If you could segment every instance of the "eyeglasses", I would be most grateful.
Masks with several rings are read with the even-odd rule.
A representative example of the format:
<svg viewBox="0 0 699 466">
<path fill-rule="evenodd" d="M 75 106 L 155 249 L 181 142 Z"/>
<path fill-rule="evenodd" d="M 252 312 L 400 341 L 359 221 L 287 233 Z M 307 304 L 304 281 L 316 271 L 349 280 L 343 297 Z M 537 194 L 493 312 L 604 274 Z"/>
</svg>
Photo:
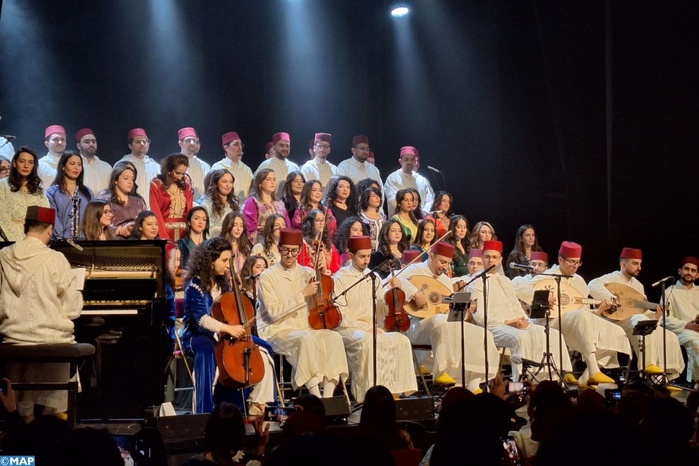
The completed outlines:
<svg viewBox="0 0 699 466">
<path fill-rule="evenodd" d="M 583 262 L 578 260 L 571 260 L 567 258 L 564 258 L 564 259 L 570 266 L 575 267 L 581 267 L 583 264 Z"/>
<path fill-rule="evenodd" d="M 198 145 L 200 144 L 200 140 L 198 139 L 190 138 L 186 138 L 185 137 L 184 142 L 188 144 L 193 144 Z"/>
<path fill-rule="evenodd" d="M 229 145 L 236 147 L 244 148 L 245 146 L 241 142 L 237 141 L 232 143 Z"/>
<path fill-rule="evenodd" d="M 0 167 L 0 173 L 5 173 L 10 171 L 9 167 Z"/>
<path fill-rule="evenodd" d="M 132 144 L 141 144 L 145 145 L 146 144 L 150 144 L 151 140 L 149 139 L 144 139 L 142 140 L 138 139 L 140 140 L 134 140 L 133 139 Z"/>
<path fill-rule="evenodd" d="M 320 148 L 323 149 L 330 149 L 330 144 L 324 144 L 316 143 L 315 145 Z"/>
<path fill-rule="evenodd" d="M 300 248 L 298 248 L 292 249 L 284 247 L 279 248 L 281 256 L 285 256 L 290 255 L 290 256 L 295 257 L 299 254 L 300 250 Z"/>
</svg>

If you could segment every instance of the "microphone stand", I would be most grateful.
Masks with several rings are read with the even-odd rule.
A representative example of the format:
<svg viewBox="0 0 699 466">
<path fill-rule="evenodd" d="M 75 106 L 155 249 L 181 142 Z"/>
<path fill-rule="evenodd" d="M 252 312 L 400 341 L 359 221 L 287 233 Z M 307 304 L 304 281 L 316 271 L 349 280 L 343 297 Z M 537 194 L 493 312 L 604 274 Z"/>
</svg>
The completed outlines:
<svg viewBox="0 0 699 466">
<path fill-rule="evenodd" d="M 9 242 L 9 240 L 1 226 L 0 227 L 0 236 L 5 242 Z"/>
<path fill-rule="evenodd" d="M 370 272 L 372 287 L 372 323 L 373 333 L 372 337 L 373 341 L 372 355 L 373 359 L 373 387 L 377 386 L 377 324 L 376 320 L 377 316 L 377 305 L 376 300 L 377 296 L 376 291 L 376 284 L 377 274 Z"/>
<path fill-rule="evenodd" d="M 666 324 L 667 304 L 665 294 L 666 288 L 664 279 L 661 284 L 661 300 L 660 302 L 663 310 L 662 315 L 663 344 L 663 384 L 667 387 L 667 358 L 666 335 Z"/>
<path fill-rule="evenodd" d="M 484 356 L 484 366 L 486 382 L 483 389 L 486 394 L 489 390 L 488 385 L 489 369 L 488 346 L 488 334 L 487 319 L 488 313 L 487 290 L 487 286 L 488 272 L 494 269 L 496 266 L 492 265 L 478 274 L 460 288 L 461 290 L 481 277 L 483 281 L 483 318 L 484 338 L 483 342 Z M 461 338 L 462 336 L 461 349 L 461 355 L 462 375 L 465 375 L 464 362 L 465 353 L 464 346 L 464 331 L 463 327 L 464 323 L 462 320 Z"/>
</svg>

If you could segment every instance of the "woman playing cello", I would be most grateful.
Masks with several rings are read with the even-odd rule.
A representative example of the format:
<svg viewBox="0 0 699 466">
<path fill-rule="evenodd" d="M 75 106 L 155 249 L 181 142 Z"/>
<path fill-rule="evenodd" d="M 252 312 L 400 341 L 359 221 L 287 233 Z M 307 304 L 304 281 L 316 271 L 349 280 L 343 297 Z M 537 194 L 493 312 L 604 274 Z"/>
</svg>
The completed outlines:
<svg viewBox="0 0 699 466">
<path fill-rule="evenodd" d="M 214 381 L 216 370 L 215 348 L 216 344 L 216 336 L 220 337 L 229 336 L 235 338 L 240 338 L 246 335 L 246 329 L 241 325 L 230 325 L 216 320 L 212 317 L 211 312 L 214 301 L 231 288 L 226 278 L 230 266 L 231 246 L 227 240 L 217 237 L 208 240 L 196 247 L 191 256 L 184 275 L 185 291 L 184 325 L 182 336 L 182 343 L 186 352 L 194 357 L 196 396 L 196 413 L 210 413 L 214 406 Z M 267 371 L 272 377 L 274 371 Z M 216 390 L 220 388 L 220 383 Z"/>
</svg>

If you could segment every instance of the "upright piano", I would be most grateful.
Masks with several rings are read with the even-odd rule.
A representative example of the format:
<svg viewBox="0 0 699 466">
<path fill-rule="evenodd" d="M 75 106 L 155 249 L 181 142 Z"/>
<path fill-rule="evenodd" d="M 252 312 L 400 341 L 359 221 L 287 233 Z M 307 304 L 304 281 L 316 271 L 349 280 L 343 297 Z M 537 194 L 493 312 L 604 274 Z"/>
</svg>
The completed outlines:
<svg viewBox="0 0 699 466">
<path fill-rule="evenodd" d="M 78 398 L 78 419 L 85 420 L 143 419 L 146 408 L 162 403 L 165 359 L 168 350 L 165 326 L 166 310 L 164 295 L 165 240 L 149 241 L 88 241 L 75 243 L 55 242 L 49 246 L 64 255 L 73 268 L 85 268 L 85 278 L 83 292 L 84 306 L 80 317 L 74 321 L 76 341 L 83 343 L 91 343 L 96 347 L 95 368 L 82 368 L 81 373 L 82 392 Z M 2 243 L 0 248 L 8 244 Z"/>
</svg>

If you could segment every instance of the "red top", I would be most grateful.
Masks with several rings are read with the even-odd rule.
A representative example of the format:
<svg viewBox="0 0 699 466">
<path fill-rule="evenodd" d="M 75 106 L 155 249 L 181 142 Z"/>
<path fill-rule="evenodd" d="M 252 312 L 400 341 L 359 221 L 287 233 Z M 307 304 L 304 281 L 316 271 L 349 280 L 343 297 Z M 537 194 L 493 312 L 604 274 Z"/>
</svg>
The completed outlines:
<svg viewBox="0 0 699 466">
<path fill-rule="evenodd" d="M 193 190 L 188 182 L 184 191 L 185 203 L 185 208 L 182 217 L 176 218 L 170 218 L 170 212 L 171 199 L 169 193 L 163 187 L 162 181 L 157 178 L 151 181 L 150 188 L 150 208 L 154 213 L 158 220 L 159 232 L 159 238 L 175 241 L 174 230 L 167 228 L 166 223 L 177 222 L 184 222 L 187 215 L 193 204 Z M 185 227 L 180 230 L 180 237 L 184 237 Z"/>
</svg>

